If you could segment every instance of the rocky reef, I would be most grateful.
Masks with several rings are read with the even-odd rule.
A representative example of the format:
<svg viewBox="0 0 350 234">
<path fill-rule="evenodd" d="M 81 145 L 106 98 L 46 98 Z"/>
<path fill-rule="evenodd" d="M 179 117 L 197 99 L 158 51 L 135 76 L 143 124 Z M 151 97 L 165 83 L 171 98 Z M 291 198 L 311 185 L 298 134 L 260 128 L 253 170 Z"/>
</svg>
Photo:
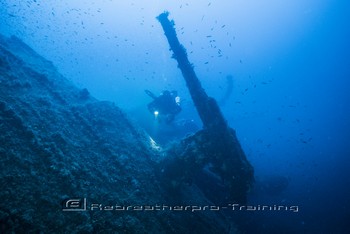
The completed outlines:
<svg viewBox="0 0 350 234">
<path fill-rule="evenodd" d="M 185 184 L 181 189 L 181 199 L 173 199 L 159 178 L 158 165 L 159 158 L 164 157 L 147 134 L 130 121 L 123 111 L 110 102 L 103 102 L 92 97 L 86 89 L 79 89 L 57 71 L 53 64 L 40 56 L 18 38 L 0 36 L 0 196 L 0 233 L 21 233 L 25 232 L 40 233 L 224 233 L 237 233 L 234 223 L 221 212 L 185 210 L 180 206 L 212 205 L 212 203 L 196 185 Z M 180 209 L 170 209 L 167 205 L 174 205 L 175 200 Z M 150 210 L 158 205 L 159 210 Z"/>
</svg>

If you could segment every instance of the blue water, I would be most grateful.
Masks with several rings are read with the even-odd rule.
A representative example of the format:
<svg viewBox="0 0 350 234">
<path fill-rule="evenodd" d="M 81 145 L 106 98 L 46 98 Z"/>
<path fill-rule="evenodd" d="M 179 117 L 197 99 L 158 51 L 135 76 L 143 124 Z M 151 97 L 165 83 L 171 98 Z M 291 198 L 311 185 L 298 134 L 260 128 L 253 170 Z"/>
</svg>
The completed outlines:
<svg viewBox="0 0 350 234">
<path fill-rule="evenodd" d="M 136 119 L 143 119 L 147 113 L 146 106 L 151 100 L 144 92 L 145 88 L 159 94 L 164 89 L 177 89 L 182 99 L 183 112 L 178 118 L 192 119 L 201 125 L 176 62 L 171 56 L 167 42 L 156 16 L 166 10 L 170 12 L 170 18 L 175 20 L 179 39 L 186 49 L 204 88 L 209 95 L 220 100 L 223 96 L 227 87 L 226 76 L 233 75 L 233 93 L 222 107 L 223 113 L 231 126 L 235 129 L 248 158 L 255 168 L 257 180 L 272 175 L 284 176 L 289 182 L 288 187 L 276 194 L 250 194 L 250 204 L 286 204 L 299 206 L 299 213 L 255 213 L 246 218 L 247 231 L 286 233 L 288 229 L 293 233 L 350 233 L 350 225 L 346 225 L 350 217 L 349 161 L 350 120 L 349 95 L 350 80 L 350 26 L 350 2 L 343 0 L 278 1 L 274 0 L 258 1 L 228 0 L 216 1 L 114 1 L 100 0 L 95 2 L 79 0 L 62 1 L 16 0 L 0 0 L 1 32 L 7 36 L 16 35 L 47 59 L 52 61 L 60 72 L 79 87 L 86 88 L 97 98 L 114 102 Z"/>
</svg>

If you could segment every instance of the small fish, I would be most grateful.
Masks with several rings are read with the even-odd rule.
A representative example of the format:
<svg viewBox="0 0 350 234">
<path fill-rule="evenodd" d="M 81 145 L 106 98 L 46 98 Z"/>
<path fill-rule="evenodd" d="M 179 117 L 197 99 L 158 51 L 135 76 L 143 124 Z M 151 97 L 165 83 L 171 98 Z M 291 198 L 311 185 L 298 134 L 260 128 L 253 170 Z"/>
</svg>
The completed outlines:
<svg viewBox="0 0 350 234">
<path fill-rule="evenodd" d="M 221 28 L 223 28 L 227 25 L 222 25 Z"/>
</svg>

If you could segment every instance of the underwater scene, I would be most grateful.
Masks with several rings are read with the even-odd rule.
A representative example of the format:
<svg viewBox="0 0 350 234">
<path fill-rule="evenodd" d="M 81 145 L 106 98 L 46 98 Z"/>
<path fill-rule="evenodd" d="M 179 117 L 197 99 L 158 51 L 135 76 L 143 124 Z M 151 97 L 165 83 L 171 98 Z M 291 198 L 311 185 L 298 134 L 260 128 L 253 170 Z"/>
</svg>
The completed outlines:
<svg viewBox="0 0 350 234">
<path fill-rule="evenodd" d="M 167 0 L 97 0 L 42 1 L 38 0 L 0 0 L 0 233 L 277 233 L 350 233 L 350 104 L 350 26 L 350 2 L 343 0 L 276 1 L 270 0 L 171 1 Z"/>
</svg>

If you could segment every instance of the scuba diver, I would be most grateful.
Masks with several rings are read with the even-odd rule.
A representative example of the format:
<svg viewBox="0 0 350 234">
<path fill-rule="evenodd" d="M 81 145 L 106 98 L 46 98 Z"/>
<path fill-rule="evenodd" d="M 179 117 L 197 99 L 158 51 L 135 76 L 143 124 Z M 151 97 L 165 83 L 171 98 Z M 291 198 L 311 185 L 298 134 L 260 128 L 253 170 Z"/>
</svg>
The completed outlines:
<svg viewBox="0 0 350 234">
<path fill-rule="evenodd" d="M 164 119 L 167 124 L 169 124 L 174 120 L 175 116 L 181 112 L 180 102 L 180 98 L 177 93 L 177 91 L 171 91 L 171 92 L 167 90 L 163 91 L 159 97 L 158 95 L 158 97 L 148 90 L 145 90 L 146 94 L 153 98 L 153 101 L 147 105 L 148 109 L 155 117 L 160 122 Z"/>
</svg>

